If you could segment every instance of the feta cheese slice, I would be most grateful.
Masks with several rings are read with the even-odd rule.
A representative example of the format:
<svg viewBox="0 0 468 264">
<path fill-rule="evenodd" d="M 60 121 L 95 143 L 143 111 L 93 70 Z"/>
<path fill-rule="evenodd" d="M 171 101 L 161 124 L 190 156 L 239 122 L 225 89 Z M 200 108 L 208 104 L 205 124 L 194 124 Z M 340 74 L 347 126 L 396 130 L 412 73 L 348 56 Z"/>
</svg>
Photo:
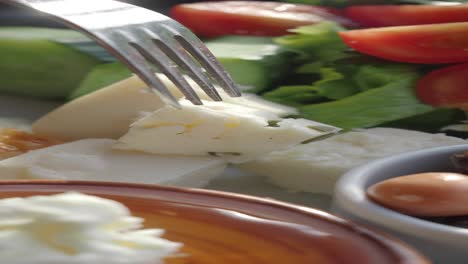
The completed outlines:
<svg viewBox="0 0 468 264">
<path fill-rule="evenodd" d="M 392 128 L 372 128 L 347 132 L 324 140 L 301 145 L 282 151 L 273 152 L 254 161 L 238 165 L 242 170 L 256 174 L 266 176 L 269 181 L 276 185 L 291 191 L 303 191 L 316 193 L 331 194 L 337 181 L 344 173 L 353 168 L 373 160 L 401 153 L 432 147 L 462 144 L 467 144 L 468 140 L 446 136 L 442 134 L 435 134 Z"/>
<path fill-rule="evenodd" d="M 81 180 L 123 182 L 170 185 L 189 187 L 203 187 L 213 178 L 221 174 L 226 166 L 226 162 L 217 158 L 209 157 L 165 156 L 117 150 L 111 148 L 117 141 L 109 139 L 87 139 L 31 151 L 21 155 L 0 161 L 0 179 L 50 179 Z"/>
<path fill-rule="evenodd" d="M 312 121 L 303 119 L 283 119 L 273 113 L 254 108 L 222 102 L 214 102 L 204 101 L 204 105 L 196 106 L 187 101 L 181 101 L 182 109 L 176 109 L 168 106 L 154 112 L 134 123 L 128 133 L 119 139 L 115 149 L 135 150 L 158 154 L 196 155 L 201 156 L 211 155 L 221 157 L 236 163 L 248 161 L 273 151 L 285 149 L 315 138 L 336 132 L 337 128 Z"/>
<path fill-rule="evenodd" d="M 32 127 L 34 133 L 41 135 L 64 140 L 74 140 L 88 138 L 109 138 L 116 139 L 124 135 L 128 130 L 130 125 L 140 118 L 140 113 L 154 111 L 165 106 L 162 100 L 154 93 L 138 77 L 134 76 L 74 100 L 52 111 L 35 122 Z M 282 116 L 298 114 L 294 108 L 267 101 L 258 96 L 251 94 L 246 94 L 241 97 L 230 97 L 222 89 L 218 91 L 225 101 L 235 104 L 245 105 L 274 113 Z M 183 94 L 165 75 L 157 75 L 176 98 L 182 98 Z M 202 99 L 211 100 L 194 81 L 187 77 L 187 80 Z"/>
</svg>

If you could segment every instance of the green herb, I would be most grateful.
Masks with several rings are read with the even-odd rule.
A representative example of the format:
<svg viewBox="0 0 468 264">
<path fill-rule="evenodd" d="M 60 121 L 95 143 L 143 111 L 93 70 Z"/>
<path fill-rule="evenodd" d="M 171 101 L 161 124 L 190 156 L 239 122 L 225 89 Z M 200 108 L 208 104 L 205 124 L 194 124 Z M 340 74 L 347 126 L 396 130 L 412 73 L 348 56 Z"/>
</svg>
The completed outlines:
<svg viewBox="0 0 468 264">
<path fill-rule="evenodd" d="M 279 127 L 278 123 L 282 120 L 268 120 L 268 127 Z"/>
<path fill-rule="evenodd" d="M 241 156 L 242 154 L 238 152 L 208 152 L 209 155 L 212 156 L 216 157 L 231 156 Z"/>
</svg>

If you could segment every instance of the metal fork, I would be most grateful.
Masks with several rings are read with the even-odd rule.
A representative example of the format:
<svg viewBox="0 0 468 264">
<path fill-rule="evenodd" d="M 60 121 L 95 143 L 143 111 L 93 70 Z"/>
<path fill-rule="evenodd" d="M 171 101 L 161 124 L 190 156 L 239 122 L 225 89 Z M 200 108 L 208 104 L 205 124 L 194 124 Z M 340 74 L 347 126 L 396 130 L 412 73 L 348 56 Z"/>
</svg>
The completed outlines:
<svg viewBox="0 0 468 264">
<path fill-rule="evenodd" d="M 49 14 L 75 29 L 84 33 L 101 45 L 129 67 L 135 73 L 167 103 L 179 108 L 180 106 L 175 98 L 155 74 L 152 66 L 155 66 L 171 80 L 193 104 L 202 104 L 200 99 L 184 77 L 184 73 L 188 75 L 215 101 L 222 101 L 212 82 L 214 81 L 225 90 L 228 95 L 235 97 L 242 95 L 230 76 L 203 43 L 189 30 L 171 18 L 150 10 L 121 2 L 110 0 L 0 0 L 9 3 L 31 8 Z"/>
</svg>

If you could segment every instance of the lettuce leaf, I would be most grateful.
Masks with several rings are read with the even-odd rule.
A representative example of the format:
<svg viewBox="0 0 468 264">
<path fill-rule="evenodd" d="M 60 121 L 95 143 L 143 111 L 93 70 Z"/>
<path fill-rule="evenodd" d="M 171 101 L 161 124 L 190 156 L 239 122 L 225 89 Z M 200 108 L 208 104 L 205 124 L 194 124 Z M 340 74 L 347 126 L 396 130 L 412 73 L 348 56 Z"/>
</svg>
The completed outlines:
<svg viewBox="0 0 468 264">
<path fill-rule="evenodd" d="M 437 108 L 432 111 L 420 115 L 416 115 L 406 118 L 386 123 L 380 125 L 405 129 L 422 131 L 430 133 L 439 133 L 442 131 L 440 129 L 444 127 L 464 121 L 466 118 L 465 112 L 459 109 Z M 467 135 L 463 136 L 459 136 L 463 138 L 467 138 Z"/>
<path fill-rule="evenodd" d="M 279 37 L 273 40 L 284 48 L 299 54 L 299 59 L 305 61 L 310 60 L 312 61 L 317 60 L 321 62 L 334 61 L 348 56 L 345 51 L 349 49 L 348 48 L 336 32 L 346 30 L 334 22 L 323 22 L 316 24 L 303 26 L 290 30 L 291 32 L 296 34 Z"/>
<path fill-rule="evenodd" d="M 303 105 L 320 102 L 325 100 L 325 98 L 317 93 L 317 91 L 314 86 L 300 85 L 292 85 L 288 86 L 282 86 L 278 88 L 271 92 L 266 93 L 262 96 L 268 100 L 279 103 L 295 107 L 299 107 Z"/>
<path fill-rule="evenodd" d="M 361 65 L 352 78 L 352 82 L 362 91 L 376 88 L 392 82 L 397 81 L 403 76 L 413 73 L 418 70 L 416 68 L 408 65 L 400 64 L 392 64 L 386 63 L 388 64 L 366 65 Z"/>
<path fill-rule="evenodd" d="M 298 107 L 303 117 L 347 129 L 378 126 L 382 124 L 391 124 L 404 126 L 409 122 L 397 120 L 409 120 L 413 117 L 421 115 L 429 120 L 434 119 L 441 121 L 433 123 L 441 124 L 453 119 L 455 115 L 448 112 L 430 114 L 434 108 L 419 101 L 414 94 L 414 86 L 416 81 L 421 75 L 421 68 L 417 65 L 388 62 L 350 51 L 342 41 L 338 34 L 342 28 L 331 22 L 327 22 L 298 28 L 293 30 L 297 34 L 278 38 L 276 42 L 297 53 L 302 64 L 295 70 L 296 75 L 289 78 L 293 80 L 306 80 L 282 85 L 275 89 L 263 94 L 265 98 L 276 102 Z M 418 126 L 433 129 L 429 121 Z"/>
<path fill-rule="evenodd" d="M 310 85 L 304 85 L 282 86 L 270 92 L 265 93 L 263 96 L 267 99 L 277 102 L 293 106 L 297 106 L 303 104 L 307 104 L 327 100 L 335 100 L 347 97 L 359 92 L 359 90 L 354 84 L 349 82 L 344 74 L 331 67 L 319 67 L 313 72 L 311 68 L 309 69 L 309 73 L 315 73 L 320 74 L 320 79 L 314 82 Z"/>
<path fill-rule="evenodd" d="M 337 101 L 307 105 L 300 108 L 301 113 L 304 117 L 321 122 L 340 127 L 344 129 L 363 128 L 377 126 L 384 123 L 430 112 L 435 108 L 424 104 L 419 101 L 414 94 L 413 90 L 414 84 L 418 76 L 416 73 L 387 84 L 379 88 L 375 88 Z"/>
</svg>

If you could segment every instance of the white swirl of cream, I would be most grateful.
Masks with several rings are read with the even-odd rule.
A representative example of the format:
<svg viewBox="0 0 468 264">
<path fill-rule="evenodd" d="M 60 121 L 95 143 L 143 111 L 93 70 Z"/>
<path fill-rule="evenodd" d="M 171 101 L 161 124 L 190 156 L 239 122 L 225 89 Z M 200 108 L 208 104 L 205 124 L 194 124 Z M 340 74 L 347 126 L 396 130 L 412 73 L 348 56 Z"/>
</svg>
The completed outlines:
<svg viewBox="0 0 468 264">
<path fill-rule="evenodd" d="M 16 264 L 86 264 L 96 263 L 117 264 L 155 264 L 162 263 L 163 258 L 175 253 L 182 245 L 159 237 L 164 231 L 160 229 L 140 229 L 144 220 L 140 218 L 131 216 L 129 209 L 119 202 L 94 196 L 71 192 L 45 196 L 34 196 L 23 198 L 8 198 L 0 200 L 0 257 L 1 263 Z"/>
</svg>

